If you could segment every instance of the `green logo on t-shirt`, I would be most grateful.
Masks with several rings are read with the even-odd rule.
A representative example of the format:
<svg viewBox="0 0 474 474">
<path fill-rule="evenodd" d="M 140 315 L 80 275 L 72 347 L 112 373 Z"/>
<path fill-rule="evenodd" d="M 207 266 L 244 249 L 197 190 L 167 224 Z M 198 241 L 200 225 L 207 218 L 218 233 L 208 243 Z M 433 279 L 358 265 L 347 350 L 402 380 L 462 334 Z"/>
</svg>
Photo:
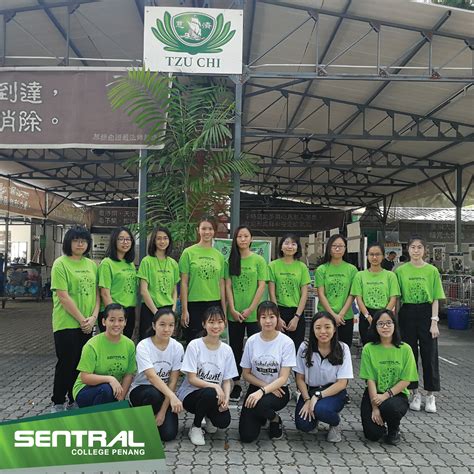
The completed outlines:
<svg viewBox="0 0 474 474">
<path fill-rule="evenodd" d="M 409 295 L 409 300 L 416 304 L 417 303 L 423 303 L 429 301 L 429 296 L 426 291 L 426 283 L 424 278 L 410 278 Z"/>
<path fill-rule="evenodd" d="M 218 278 L 218 270 L 215 265 L 214 260 L 211 258 L 200 257 L 199 268 L 199 275 L 201 279 L 209 281 Z"/>
<path fill-rule="evenodd" d="M 79 289 L 78 287 L 80 294 L 81 294 L 86 297 L 92 295 L 96 290 L 95 291 L 96 286 L 96 282 L 93 278 L 92 279 L 88 273 L 84 273 L 86 274 L 79 275 Z"/>
</svg>

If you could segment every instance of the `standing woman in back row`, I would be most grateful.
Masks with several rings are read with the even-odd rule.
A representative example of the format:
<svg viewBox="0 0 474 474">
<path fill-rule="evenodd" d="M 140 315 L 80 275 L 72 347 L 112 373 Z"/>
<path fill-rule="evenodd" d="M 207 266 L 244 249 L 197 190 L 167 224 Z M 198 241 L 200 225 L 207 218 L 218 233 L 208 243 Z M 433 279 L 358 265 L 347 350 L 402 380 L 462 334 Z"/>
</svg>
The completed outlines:
<svg viewBox="0 0 474 474">
<path fill-rule="evenodd" d="M 323 263 L 317 269 L 315 273 L 315 282 L 318 289 L 318 311 L 326 311 L 332 315 L 336 320 L 338 327 L 338 336 L 339 340 L 347 344 L 350 348 L 352 344 L 353 332 L 353 316 L 352 306 L 353 298 L 350 293 L 353 280 L 358 271 L 355 266 L 345 261 L 347 246 L 347 241 L 341 234 L 335 234 L 329 238 L 323 259 Z"/>
<path fill-rule="evenodd" d="M 64 237 L 62 249 L 64 255 L 56 259 L 51 270 L 51 288 L 53 296 L 53 303 L 52 322 L 57 363 L 55 369 L 52 402 L 53 402 L 52 413 L 63 411 L 66 395 L 68 395 L 69 409 L 74 406 L 73 386 L 78 374 L 77 368 L 81 355 L 82 348 L 91 337 L 99 312 L 99 296 L 97 286 L 97 264 L 85 256 L 91 248 L 92 242 L 91 236 L 88 230 L 78 225 L 68 230 Z"/>
<path fill-rule="evenodd" d="M 198 224 L 198 232 L 199 242 L 187 248 L 183 252 L 179 261 L 179 269 L 181 273 L 181 297 L 182 311 L 181 324 L 186 329 L 186 342 L 196 339 L 202 331 L 202 316 L 207 309 L 214 306 L 219 306 L 225 311 L 225 284 L 224 280 L 225 262 L 223 255 L 212 246 L 216 228 L 215 221 L 209 217 L 203 217 Z"/>
<path fill-rule="evenodd" d="M 135 312 L 137 288 L 136 269 L 134 264 L 135 254 L 135 241 L 133 236 L 127 227 L 118 227 L 112 231 L 110 238 L 109 246 L 106 252 L 106 256 L 99 265 L 98 270 L 100 295 L 103 303 L 101 307 L 101 312 L 107 306 L 113 303 L 118 303 L 124 308 L 126 319 L 126 326 L 122 334 L 131 339 L 135 325 Z M 98 321 L 101 332 L 105 332 L 105 328 L 103 324 L 103 312 L 101 314 Z"/>
<path fill-rule="evenodd" d="M 239 382 L 242 371 L 240 363 L 242 357 L 245 332 L 248 338 L 261 331 L 257 319 L 256 309 L 264 292 L 267 279 L 267 265 L 263 257 L 251 251 L 252 235 L 249 228 L 245 226 L 240 226 L 234 232 L 229 259 L 225 266 L 226 292 L 229 310 L 228 315 L 228 326 L 230 345 L 234 354 L 235 361 L 240 375 L 234 379 L 234 386 L 230 396 L 231 400 L 236 401 L 240 399 L 242 389 Z"/>
<path fill-rule="evenodd" d="M 416 363 L 418 363 L 418 353 L 420 353 L 422 362 L 424 388 L 427 392 L 425 407 L 425 412 L 436 413 L 435 396 L 433 392 L 440 392 L 440 382 L 438 352 L 438 342 L 439 300 L 445 298 L 440 276 L 436 267 L 427 263 L 423 259 L 426 249 L 426 243 L 420 236 L 412 236 L 408 242 L 408 249 L 410 261 L 396 269 L 396 274 L 401 288 L 401 308 L 399 312 L 399 317 L 402 340 L 410 345 L 413 351 Z M 410 404 L 410 410 L 420 411 L 422 402 L 421 395 L 418 391 L 418 382 L 413 382 L 407 387 L 413 391 L 413 397 Z"/>
<path fill-rule="evenodd" d="M 148 254 L 141 262 L 138 273 L 140 281 L 140 292 L 143 299 L 140 315 L 139 340 L 145 339 L 150 331 L 154 317 L 158 310 L 162 308 L 168 308 L 175 312 L 177 299 L 177 284 L 179 281 L 179 270 L 177 262 L 170 256 L 173 247 L 171 234 L 167 228 L 161 227 L 157 227 L 153 231 L 150 237 L 148 247 Z"/>
<path fill-rule="evenodd" d="M 307 266 L 298 260 L 302 255 L 302 247 L 299 238 L 293 234 L 287 234 L 281 238 L 279 246 L 279 259 L 272 261 L 269 265 L 269 292 L 271 301 L 277 305 L 282 319 L 285 325 L 284 327 L 287 335 L 292 339 L 295 345 L 295 351 L 298 350 L 305 337 L 305 323 L 303 314 L 308 295 L 308 285 L 311 281 L 310 275 Z"/>
</svg>

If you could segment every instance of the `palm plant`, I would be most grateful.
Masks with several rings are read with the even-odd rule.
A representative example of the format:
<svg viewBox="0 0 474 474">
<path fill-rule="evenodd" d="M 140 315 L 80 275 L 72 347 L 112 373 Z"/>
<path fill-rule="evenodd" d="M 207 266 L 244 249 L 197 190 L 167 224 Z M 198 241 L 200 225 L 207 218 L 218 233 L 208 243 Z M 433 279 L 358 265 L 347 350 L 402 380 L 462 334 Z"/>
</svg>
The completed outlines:
<svg viewBox="0 0 474 474">
<path fill-rule="evenodd" d="M 123 108 L 137 125 L 148 131 L 147 144 L 152 145 L 163 145 L 162 149 L 148 153 L 147 162 L 149 175 L 147 217 L 147 226 L 164 225 L 169 228 L 176 242 L 182 244 L 194 240 L 196 224 L 201 214 L 216 214 L 216 210 L 227 211 L 229 196 L 232 190 L 231 174 L 253 175 L 257 168 L 250 156 L 243 155 L 236 161 L 231 143 L 232 133 L 230 128 L 234 117 L 234 104 L 232 95 L 224 83 L 204 84 L 191 80 L 172 78 L 141 69 L 134 69 L 116 82 L 109 91 L 109 99 L 114 109 Z"/>
</svg>

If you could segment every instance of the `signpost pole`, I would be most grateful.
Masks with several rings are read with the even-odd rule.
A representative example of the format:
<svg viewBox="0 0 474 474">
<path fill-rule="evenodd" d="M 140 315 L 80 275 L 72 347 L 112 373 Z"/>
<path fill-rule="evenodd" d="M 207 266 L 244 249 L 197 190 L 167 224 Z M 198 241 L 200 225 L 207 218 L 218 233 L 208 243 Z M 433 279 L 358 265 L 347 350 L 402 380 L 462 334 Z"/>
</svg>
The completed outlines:
<svg viewBox="0 0 474 474">
<path fill-rule="evenodd" d="M 234 160 L 239 160 L 241 153 L 242 125 L 242 85 L 241 76 L 231 76 L 235 84 L 235 111 L 234 134 Z M 240 223 L 240 174 L 234 172 L 232 176 L 233 186 L 233 191 L 231 199 L 231 236 Z"/>
<path fill-rule="evenodd" d="M 455 236 L 456 252 L 462 252 L 462 223 L 461 214 L 463 202 L 462 183 L 462 168 L 457 166 L 456 171 L 456 202 L 455 225 Z"/>
<path fill-rule="evenodd" d="M 146 220 L 147 190 L 147 165 L 146 161 L 147 155 L 147 150 L 141 149 L 139 152 L 139 175 L 138 210 L 138 222 L 140 230 L 139 235 L 139 260 L 141 261 L 146 254 L 146 244 L 147 234 L 145 224 Z"/>
</svg>

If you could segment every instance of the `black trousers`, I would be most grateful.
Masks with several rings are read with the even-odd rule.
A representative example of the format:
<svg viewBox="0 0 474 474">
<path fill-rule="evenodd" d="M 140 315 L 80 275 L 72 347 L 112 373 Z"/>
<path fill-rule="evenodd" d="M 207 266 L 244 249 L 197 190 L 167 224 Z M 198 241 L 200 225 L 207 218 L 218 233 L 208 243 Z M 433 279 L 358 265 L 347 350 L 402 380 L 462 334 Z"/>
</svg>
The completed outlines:
<svg viewBox="0 0 474 474">
<path fill-rule="evenodd" d="M 73 387 L 78 375 L 77 367 L 80 360 L 82 349 L 86 342 L 91 338 L 91 334 L 85 334 L 79 329 L 65 329 L 54 332 L 54 339 L 57 361 L 55 369 L 52 402 L 55 404 L 64 404 L 67 393 L 68 397 L 69 403 L 74 403 L 74 398 L 72 392 Z"/>
<path fill-rule="evenodd" d="M 221 412 L 218 409 L 217 393 L 215 389 L 208 387 L 197 390 L 189 394 L 184 398 L 183 403 L 184 408 L 189 412 L 194 414 L 193 426 L 197 427 L 201 427 L 202 421 L 204 417 L 208 417 L 214 426 L 222 429 L 228 427 L 231 421 L 230 411 L 228 410 Z"/>
<path fill-rule="evenodd" d="M 284 387 L 284 396 L 280 398 L 271 393 L 265 394 L 253 408 L 249 408 L 245 407 L 245 403 L 249 395 L 260 389 L 253 385 L 249 385 L 242 407 L 239 423 L 239 433 L 241 441 L 245 443 L 249 443 L 255 441 L 259 436 L 262 427 L 266 421 L 274 419 L 278 411 L 282 410 L 289 402 L 289 392 L 288 387 Z"/>
<path fill-rule="evenodd" d="M 304 315 L 301 315 L 296 328 L 295 331 L 290 331 L 286 330 L 285 334 L 292 339 L 295 345 L 296 352 L 298 350 L 305 337 L 305 320 Z M 287 325 L 295 315 L 297 308 L 295 307 L 288 307 L 278 306 L 280 312 L 280 316 Z"/>
<path fill-rule="evenodd" d="M 132 338 L 133 333 L 135 325 L 135 307 L 127 307 L 125 309 L 126 319 L 127 317 L 126 326 L 123 332 L 124 335 L 129 338 Z M 100 332 L 105 332 L 105 328 L 102 322 L 103 317 L 104 313 L 100 311 L 98 318 L 98 323 Z"/>
<path fill-rule="evenodd" d="M 145 406 L 150 405 L 152 408 L 155 415 L 158 413 L 166 397 L 155 387 L 151 385 L 139 385 L 132 390 L 129 396 L 131 404 L 135 407 L 140 406 Z M 169 406 L 165 414 L 165 418 L 162 425 L 158 427 L 160 437 L 162 441 L 170 441 L 176 438 L 178 431 L 178 415 L 172 412 Z"/>
<path fill-rule="evenodd" d="M 345 320 L 345 325 L 342 325 L 338 326 L 338 337 L 339 341 L 346 343 L 349 347 L 350 348 L 352 346 L 353 334 L 354 321 L 353 318 L 349 320 Z"/>
<path fill-rule="evenodd" d="M 154 315 L 151 311 L 146 305 L 147 304 L 142 303 L 140 310 L 139 333 L 139 341 L 140 341 L 152 335 L 151 330 Z M 172 306 L 166 306 L 165 308 L 170 308 L 171 310 Z M 156 308 L 159 310 L 160 308 Z"/>
<path fill-rule="evenodd" d="M 244 341 L 245 333 L 247 333 L 247 338 L 257 333 L 261 330 L 258 322 L 242 323 L 228 320 L 228 324 L 229 340 L 234 356 L 235 360 L 238 370 L 239 375 L 232 380 L 239 380 L 242 372 L 242 368 L 240 366 L 241 359 L 243 354 Z"/>
<path fill-rule="evenodd" d="M 418 368 L 418 356 L 420 353 L 422 362 L 423 374 L 423 385 L 425 390 L 430 391 L 440 391 L 440 381 L 438 351 L 438 338 L 433 339 L 430 332 L 431 322 L 431 303 L 425 303 L 423 304 L 403 304 L 399 312 L 399 320 L 402 340 L 411 346 Z M 408 388 L 413 389 L 418 388 L 418 382 L 411 382 Z"/>
<path fill-rule="evenodd" d="M 401 420 L 407 412 L 409 404 L 407 396 L 403 394 L 398 394 L 393 397 L 388 399 L 382 403 L 379 407 L 382 419 L 387 425 L 387 427 L 378 425 L 372 421 L 372 407 L 369 396 L 368 389 L 366 389 L 363 395 L 361 405 L 361 418 L 364 434 L 366 438 L 372 441 L 377 441 L 383 437 L 388 432 L 388 434 L 394 434 L 399 428 Z"/>
<path fill-rule="evenodd" d="M 201 302 L 188 302 L 189 324 L 188 328 L 185 331 L 186 341 L 187 345 L 191 341 L 199 337 L 203 330 L 202 321 L 202 317 L 204 313 L 209 307 L 213 306 L 217 306 L 221 307 L 221 303 L 220 299 L 215 301 Z"/>
<path fill-rule="evenodd" d="M 359 320 L 359 332 L 361 340 L 361 342 L 363 346 L 368 342 L 369 342 L 368 338 L 368 334 L 370 326 L 369 322 L 362 313 L 360 313 Z M 372 317 L 374 316 L 377 311 L 379 311 L 378 309 L 368 308 L 367 309 L 367 310 Z"/>
</svg>

